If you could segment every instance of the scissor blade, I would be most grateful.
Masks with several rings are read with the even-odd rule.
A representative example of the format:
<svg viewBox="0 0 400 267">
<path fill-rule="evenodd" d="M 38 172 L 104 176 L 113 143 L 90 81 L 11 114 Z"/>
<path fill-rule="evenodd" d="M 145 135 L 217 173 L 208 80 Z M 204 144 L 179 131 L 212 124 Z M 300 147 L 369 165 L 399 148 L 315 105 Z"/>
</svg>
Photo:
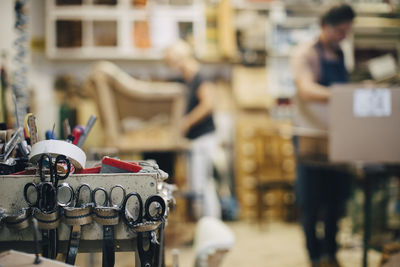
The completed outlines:
<svg viewBox="0 0 400 267">
<path fill-rule="evenodd" d="M 108 226 L 103 226 L 103 242 L 102 263 L 102 267 L 113 267 L 115 263 L 115 254 L 114 233 L 114 226 L 112 225 L 106 225 Z"/>
<path fill-rule="evenodd" d="M 68 245 L 67 255 L 66 259 L 66 263 L 71 265 L 75 265 L 75 262 L 78 251 L 80 241 L 81 231 L 81 226 L 79 225 L 73 225 L 75 226 L 71 226 L 71 231 L 69 240 Z"/>
<path fill-rule="evenodd" d="M 43 257 L 48 258 L 49 258 L 50 252 L 49 230 L 42 230 L 42 253 Z"/>
<path fill-rule="evenodd" d="M 49 230 L 49 236 L 50 244 L 49 242 L 50 255 L 49 255 L 51 259 L 56 259 L 58 252 L 58 230 L 56 229 L 52 229 L 54 230 Z"/>
</svg>

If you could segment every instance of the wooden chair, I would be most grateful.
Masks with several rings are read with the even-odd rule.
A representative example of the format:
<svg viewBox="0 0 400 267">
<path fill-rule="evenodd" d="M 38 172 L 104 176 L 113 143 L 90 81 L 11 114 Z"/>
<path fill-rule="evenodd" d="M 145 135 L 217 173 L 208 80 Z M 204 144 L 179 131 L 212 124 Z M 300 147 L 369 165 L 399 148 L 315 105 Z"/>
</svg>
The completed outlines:
<svg viewBox="0 0 400 267">
<path fill-rule="evenodd" d="M 134 150 L 143 151 L 163 151 L 172 149 L 180 146 L 184 143 L 181 128 L 181 123 L 184 112 L 184 86 L 178 83 L 166 82 L 152 82 L 137 80 L 126 73 L 110 62 L 99 62 L 93 66 L 85 84 L 92 94 L 97 106 L 102 124 L 105 137 L 105 145 L 108 147 L 114 147 L 121 151 L 130 151 Z"/>
</svg>

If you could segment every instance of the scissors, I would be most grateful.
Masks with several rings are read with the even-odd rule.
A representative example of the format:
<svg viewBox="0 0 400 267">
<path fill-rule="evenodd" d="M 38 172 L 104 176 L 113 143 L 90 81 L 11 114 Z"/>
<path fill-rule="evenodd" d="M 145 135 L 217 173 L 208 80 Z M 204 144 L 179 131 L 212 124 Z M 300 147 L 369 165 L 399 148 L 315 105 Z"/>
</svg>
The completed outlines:
<svg viewBox="0 0 400 267">
<path fill-rule="evenodd" d="M 56 227 L 59 222 L 58 210 L 57 206 L 68 206 L 73 201 L 74 195 L 72 187 L 68 183 L 63 183 L 58 187 L 58 181 L 66 179 L 70 175 L 71 166 L 70 162 L 65 155 L 57 155 L 53 166 L 53 158 L 48 154 L 42 154 L 39 160 L 39 169 L 40 183 L 36 184 L 31 182 L 26 184 L 24 187 L 24 198 L 30 207 L 35 208 L 40 212 L 36 216 L 39 222 L 45 224 L 42 230 L 43 256 L 54 259 L 57 255 L 58 232 Z M 66 202 L 58 200 L 58 193 L 61 188 L 67 188 L 67 192 L 69 192 L 69 198 Z M 61 175 L 57 167 L 62 164 L 66 164 L 67 168 L 65 175 Z M 29 198 L 28 193 L 32 192 L 32 188 L 35 195 L 35 200 L 33 201 Z M 46 167 L 49 171 L 49 176 L 46 176 L 44 171 Z M 48 167 L 44 166 L 47 161 Z M 47 220 L 43 220 L 43 218 L 47 218 Z"/>
<path fill-rule="evenodd" d="M 68 206 L 64 207 L 64 211 L 65 223 L 71 227 L 71 230 L 68 245 L 66 260 L 65 262 L 68 264 L 75 265 L 75 262 L 79 247 L 80 240 L 81 234 L 81 226 L 92 223 L 92 209 L 93 205 L 92 196 L 92 191 L 89 185 L 85 183 L 79 185 L 76 189 L 74 200 L 72 207 Z M 81 201 L 80 197 L 84 189 L 88 190 L 89 200 L 87 201 Z"/>
<path fill-rule="evenodd" d="M 111 187 L 109 193 L 102 187 L 95 188 L 92 192 L 92 200 L 94 204 L 94 218 L 99 224 L 103 225 L 103 235 L 102 266 L 105 267 L 109 267 L 114 266 L 115 260 L 114 230 L 114 225 L 118 224 L 119 220 L 119 215 L 121 208 L 123 202 L 126 196 L 126 192 L 125 188 L 121 185 L 118 184 Z M 118 195 L 120 201 L 115 202 L 115 198 L 113 198 L 113 193 L 118 189 L 122 191 L 122 195 Z M 102 203 L 97 202 L 96 195 L 101 191 L 104 196 L 104 200 Z"/>
<path fill-rule="evenodd" d="M 49 163 L 48 167 L 50 175 L 50 181 L 56 188 L 58 185 L 58 181 L 61 180 L 65 180 L 69 175 L 71 171 L 71 164 L 68 158 L 64 155 L 57 155 L 53 165 L 53 158 L 49 155 L 51 154 L 42 154 L 39 160 L 39 175 L 41 178 L 42 183 L 46 180 L 46 176 L 44 172 L 44 165 L 47 159 L 48 165 Z M 64 163 L 65 165 L 66 163 L 67 169 L 64 175 L 60 175 L 59 168 L 57 167 Z"/>
<path fill-rule="evenodd" d="M 95 188 L 92 192 L 92 196 L 93 202 L 94 203 L 96 207 L 113 207 L 113 208 L 121 206 L 124 199 L 126 195 L 126 191 L 124 187 L 120 184 L 116 184 L 111 187 L 109 192 L 106 191 L 104 187 L 99 187 Z M 122 189 L 121 190 L 123 195 L 120 201 L 120 203 L 116 203 L 114 199 L 112 198 L 113 192 L 118 188 Z M 105 198 L 102 204 L 99 204 L 95 197 L 98 191 L 100 191 L 103 193 Z"/>
<path fill-rule="evenodd" d="M 56 157 L 54 165 L 52 165 L 52 157 L 48 154 L 44 154 L 40 156 L 39 165 L 39 169 L 40 183 L 36 184 L 32 182 L 27 183 L 24 187 L 24 198 L 27 203 L 31 207 L 39 209 L 42 213 L 48 213 L 54 211 L 58 205 L 63 207 L 70 205 L 73 200 L 74 196 L 74 192 L 71 186 L 67 183 L 63 183 L 59 186 L 57 181 L 66 179 L 70 175 L 71 166 L 70 162 L 65 155 L 59 155 Z M 58 192 L 62 188 L 67 188 L 69 195 L 69 199 L 66 201 L 59 201 L 57 196 Z M 57 166 L 63 163 L 67 165 L 67 170 L 64 175 L 60 175 Z M 49 177 L 46 177 L 44 170 L 44 163 L 47 159 L 49 172 Z M 31 192 L 32 187 L 36 197 L 35 197 L 33 202 L 28 195 L 30 191 Z"/>
<path fill-rule="evenodd" d="M 156 222 L 161 221 L 164 215 L 166 209 L 166 205 L 164 200 L 161 196 L 157 195 L 153 195 L 149 197 L 143 206 L 143 201 L 141 195 L 135 192 L 127 194 L 122 204 L 121 210 L 123 215 L 122 217 L 127 226 L 128 226 L 134 230 L 140 231 L 139 227 L 142 227 L 145 222 Z M 131 197 L 137 198 L 138 205 L 138 211 L 136 212 L 128 209 L 127 205 L 128 201 Z M 157 212 L 153 216 L 151 206 L 154 203 L 156 203 L 155 207 Z M 137 213 L 137 216 L 132 216 L 132 213 Z M 143 209 L 145 213 L 143 216 Z"/>
<path fill-rule="evenodd" d="M 161 266 L 162 260 L 163 239 L 164 217 L 166 206 L 164 199 L 158 195 L 153 195 L 148 198 L 143 207 L 143 201 L 140 195 L 135 192 L 127 194 L 122 204 L 121 210 L 122 218 L 128 227 L 137 232 L 137 246 L 141 263 L 141 267 L 157 267 Z M 132 214 L 131 210 L 129 210 L 127 206 L 128 201 L 131 197 L 136 198 L 138 210 L 136 220 Z M 144 249 L 144 242 L 143 242 L 145 233 L 150 233 L 151 239 L 147 250 Z M 160 243 L 157 239 L 155 230 L 161 225 L 159 233 L 160 237 Z M 154 210 L 157 212 L 154 214 Z M 143 209 L 144 211 L 144 217 L 143 214 Z"/>
<path fill-rule="evenodd" d="M 77 208 L 82 208 L 91 207 L 94 205 L 92 197 L 92 191 L 89 184 L 85 183 L 81 183 L 76 189 L 75 200 L 74 207 Z M 86 188 L 88 192 L 89 196 L 89 200 L 87 202 L 83 201 L 81 201 L 80 196 L 81 198 L 81 193 L 84 188 Z"/>
</svg>

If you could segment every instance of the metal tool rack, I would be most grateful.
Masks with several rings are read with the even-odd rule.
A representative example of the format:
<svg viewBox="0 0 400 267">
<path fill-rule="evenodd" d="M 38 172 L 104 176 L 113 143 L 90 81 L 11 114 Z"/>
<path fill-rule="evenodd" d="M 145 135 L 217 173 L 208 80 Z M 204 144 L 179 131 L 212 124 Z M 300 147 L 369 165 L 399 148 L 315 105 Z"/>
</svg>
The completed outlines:
<svg viewBox="0 0 400 267">
<path fill-rule="evenodd" d="M 147 173 L 101 174 L 76 174 L 70 175 L 66 181 L 75 189 L 79 184 L 86 183 L 93 188 L 101 186 L 108 190 L 115 184 L 119 184 L 125 187 L 127 193 L 132 192 L 137 192 L 145 202 L 148 197 L 155 194 L 159 194 L 166 200 L 167 204 L 172 200 L 163 188 L 163 181 L 166 177 L 156 171 Z M 8 175 L 6 176 L 0 176 L 0 206 L 5 209 L 8 214 L 15 214 L 22 208 L 28 207 L 23 196 L 24 185 L 28 182 L 39 182 L 39 176 L 35 175 Z M 33 253 L 35 248 L 33 231 L 31 227 L 21 230 L 10 229 L 4 225 L 0 225 L 0 251 L 12 249 Z M 82 226 L 82 231 L 79 252 L 101 252 L 102 248 L 102 241 L 103 236 L 102 226 L 94 222 L 90 224 Z M 127 228 L 121 219 L 119 223 L 115 228 L 115 252 L 130 251 L 136 251 L 136 234 Z M 59 250 L 62 254 L 67 251 L 70 229 L 65 223 L 60 223 L 58 228 L 59 232 Z M 135 256 L 136 262 L 136 266 L 140 266 L 140 262 L 139 257 Z"/>
</svg>

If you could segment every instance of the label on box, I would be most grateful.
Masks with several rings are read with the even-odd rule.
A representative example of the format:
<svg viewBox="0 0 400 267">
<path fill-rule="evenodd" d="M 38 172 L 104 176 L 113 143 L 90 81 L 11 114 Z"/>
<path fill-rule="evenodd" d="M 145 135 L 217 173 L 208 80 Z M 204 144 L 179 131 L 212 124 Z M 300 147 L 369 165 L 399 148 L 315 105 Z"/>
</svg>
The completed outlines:
<svg viewBox="0 0 400 267">
<path fill-rule="evenodd" d="M 353 96 L 353 113 L 355 117 L 386 117 L 391 115 L 391 93 L 390 89 L 384 88 L 378 88 L 374 89 L 355 89 Z"/>
</svg>

